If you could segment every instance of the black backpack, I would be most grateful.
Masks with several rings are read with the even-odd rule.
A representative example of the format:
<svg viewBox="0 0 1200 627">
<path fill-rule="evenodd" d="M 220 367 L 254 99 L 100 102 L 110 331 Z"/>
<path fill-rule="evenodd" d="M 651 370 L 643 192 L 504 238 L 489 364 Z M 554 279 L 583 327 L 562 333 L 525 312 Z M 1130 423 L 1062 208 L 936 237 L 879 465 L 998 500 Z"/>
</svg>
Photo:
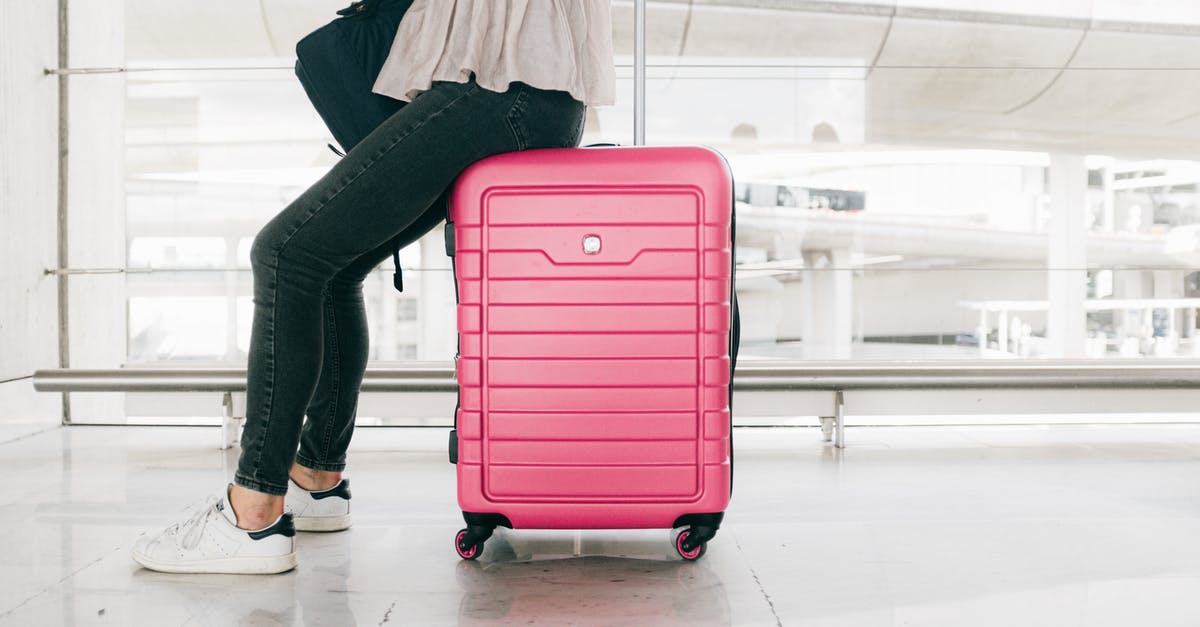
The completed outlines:
<svg viewBox="0 0 1200 627">
<path fill-rule="evenodd" d="M 372 92 L 372 88 L 390 51 L 400 22 L 414 0 L 363 0 L 337 12 L 339 17 L 300 40 L 296 47 L 297 58 L 295 71 L 310 100 L 343 150 L 348 152 L 380 124 L 402 107 L 404 103 Z"/>
</svg>

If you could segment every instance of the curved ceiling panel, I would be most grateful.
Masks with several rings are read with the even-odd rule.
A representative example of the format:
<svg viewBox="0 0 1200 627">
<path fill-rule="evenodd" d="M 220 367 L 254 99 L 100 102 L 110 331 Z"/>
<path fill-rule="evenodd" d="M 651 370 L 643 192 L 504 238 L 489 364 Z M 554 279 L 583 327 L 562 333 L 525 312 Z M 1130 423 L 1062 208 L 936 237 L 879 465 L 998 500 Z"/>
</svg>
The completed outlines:
<svg viewBox="0 0 1200 627">
<path fill-rule="evenodd" d="M 1177 129 L 1168 128 L 1170 124 L 1195 112 L 1200 95 L 1200 70 L 1141 71 L 1137 70 L 1088 70 L 1066 72 L 1040 99 L 1015 116 L 1014 124 L 1029 128 L 1042 128 L 1077 132 L 1091 137 L 1094 145 L 1106 143 L 1105 137 L 1116 139 L 1123 135 L 1144 139 L 1157 138 L 1166 141 L 1182 141 Z"/>
<path fill-rule="evenodd" d="M 1079 42 L 1083 31 L 1069 28 L 974 22 L 964 22 L 896 17 L 878 64 L 888 66 L 928 66 L 968 68 L 983 67 L 1056 68 L 1066 65 Z"/>
<path fill-rule="evenodd" d="M 1029 100 L 1056 77 L 1058 70 L 1002 69 L 944 69 L 878 68 L 872 73 L 867 86 L 868 110 L 875 124 L 885 123 L 889 120 L 916 119 L 923 118 L 938 121 L 959 114 L 990 114 L 999 116 Z"/>
<path fill-rule="evenodd" d="M 886 34 L 889 18 L 884 15 L 837 14 L 771 9 L 742 8 L 696 5 L 691 12 L 681 5 L 648 8 L 648 52 L 653 55 L 674 55 L 680 53 L 680 41 L 686 24 L 687 40 L 682 52 L 686 56 L 815 59 L 836 59 L 864 64 L 874 58 Z M 632 37 L 632 11 L 614 7 L 613 19 L 617 37 Z"/>
<path fill-rule="evenodd" d="M 1076 54 L 1071 66 L 1077 68 L 1135 68 L 1148 69 L 1200 67 L 1200 28 L 1197 33 L 1192 35 L 1169 34 L 1107 30 L 1091 30 Z"/>
</svg>

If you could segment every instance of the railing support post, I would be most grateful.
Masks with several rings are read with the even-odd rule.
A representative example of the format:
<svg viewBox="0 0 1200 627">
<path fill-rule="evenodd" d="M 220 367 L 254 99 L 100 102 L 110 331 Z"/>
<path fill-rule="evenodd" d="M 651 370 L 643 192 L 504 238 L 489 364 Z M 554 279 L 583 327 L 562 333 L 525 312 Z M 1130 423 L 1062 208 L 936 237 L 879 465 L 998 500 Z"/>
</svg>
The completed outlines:
<svg viewBox="0 0 1200 627">
<path fill-rule="evenodd" d="M 835 447 L 841 449 L 845 449 L 845 423 L 844 400 L 843 390 L 837 390 L 835 396 L 835 424 L 836 430 Z"/>
<path fill-rule="evenodd" d="M 223 411 L 220 450 L 227 450 L 238 444 L 241 434 L 241 428 L 245 422 L 246 407 L 245 394 L 238 392 L 225 392 L 223 396 Z"/>
</svg>

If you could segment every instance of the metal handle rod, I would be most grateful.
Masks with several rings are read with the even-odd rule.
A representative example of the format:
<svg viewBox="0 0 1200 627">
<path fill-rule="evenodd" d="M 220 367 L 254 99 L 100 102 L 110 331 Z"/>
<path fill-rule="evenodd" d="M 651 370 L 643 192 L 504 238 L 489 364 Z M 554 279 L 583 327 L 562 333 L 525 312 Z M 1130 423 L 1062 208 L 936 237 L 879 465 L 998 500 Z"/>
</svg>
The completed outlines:
<svg viewBox="0 0 1200 627">
<path fill-rule="evenodd" d="M 635 19 L 634 30 L 634 145 L 645 145 L 646 141 L 645 134 L 646 63 L 646 0 L 634 0 L 634 15 Z"/>
</svg>

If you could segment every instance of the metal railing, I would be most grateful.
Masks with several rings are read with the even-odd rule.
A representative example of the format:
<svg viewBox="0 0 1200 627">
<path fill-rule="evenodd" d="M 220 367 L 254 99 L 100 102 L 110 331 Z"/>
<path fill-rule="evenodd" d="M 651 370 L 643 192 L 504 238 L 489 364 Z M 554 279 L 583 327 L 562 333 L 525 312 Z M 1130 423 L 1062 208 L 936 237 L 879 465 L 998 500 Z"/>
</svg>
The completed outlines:
<svg viewBox="0 0 1200 627">
<path fill-rule="evenodd" d="M 838 448 L 845 448 L 846 394 L 873 391 L 1012 391 L 1025 398 L 1034 391 L 1060 391 L 1061 397 L 1091 400 L 1102 391 L 1200 391 L 1200 360 L 1149 361 L 1145 360 L 1063 360 L 986 362 L 977 361 L 839 362 L 743 362 L 737 369 L 734 380 L 735 393 L 815 393 L 833 396 L 805 406 L 817 408 L 826 441 L 833 440 Z M 227 448 L 236 441 L 237 428 L 245 414 L 246 369 L 240 368 L 167 369 L 150 367 L 113 369 L 44 369 L 33 373 L 33 387 L 41 392 L 222 393 L 224 410 L 222 446 Z M 361 392 L 410 393 L 454 393 L 458 390 L 451 364 L 374 367 L 367 369 Z M 1051 413 L 1080 406 L 1069 400 L 1051 409 Z M 1176 411 L 1200 411 L 1200 403 L 1187 403 Z M 1083 393 L 1073 397 L 1066 392 Z"/>
<path fill-rule="evenodd" d="M 734 380 L 734 391 L 825 391 L 877 389 L 976 389 L 1003 388 L 1075 389 L 1079 388 L 1170 389 L 1200 389 L 1200 361 L 1094 360 L 999 362 L 961 361 L 863 362 L 856 361 L 744 363 L 738 366 Z M 246 391 L 246 370 L 241 368 L 168 369 L 151 367 L 136 367 L 116 369 L 41 369 L 33 374 L 34 389 L 44 392 L 242 392 Z M 365 392 L 457 392 L 452 365 L 368 367 L 361 389 Z"/>
</svg>

